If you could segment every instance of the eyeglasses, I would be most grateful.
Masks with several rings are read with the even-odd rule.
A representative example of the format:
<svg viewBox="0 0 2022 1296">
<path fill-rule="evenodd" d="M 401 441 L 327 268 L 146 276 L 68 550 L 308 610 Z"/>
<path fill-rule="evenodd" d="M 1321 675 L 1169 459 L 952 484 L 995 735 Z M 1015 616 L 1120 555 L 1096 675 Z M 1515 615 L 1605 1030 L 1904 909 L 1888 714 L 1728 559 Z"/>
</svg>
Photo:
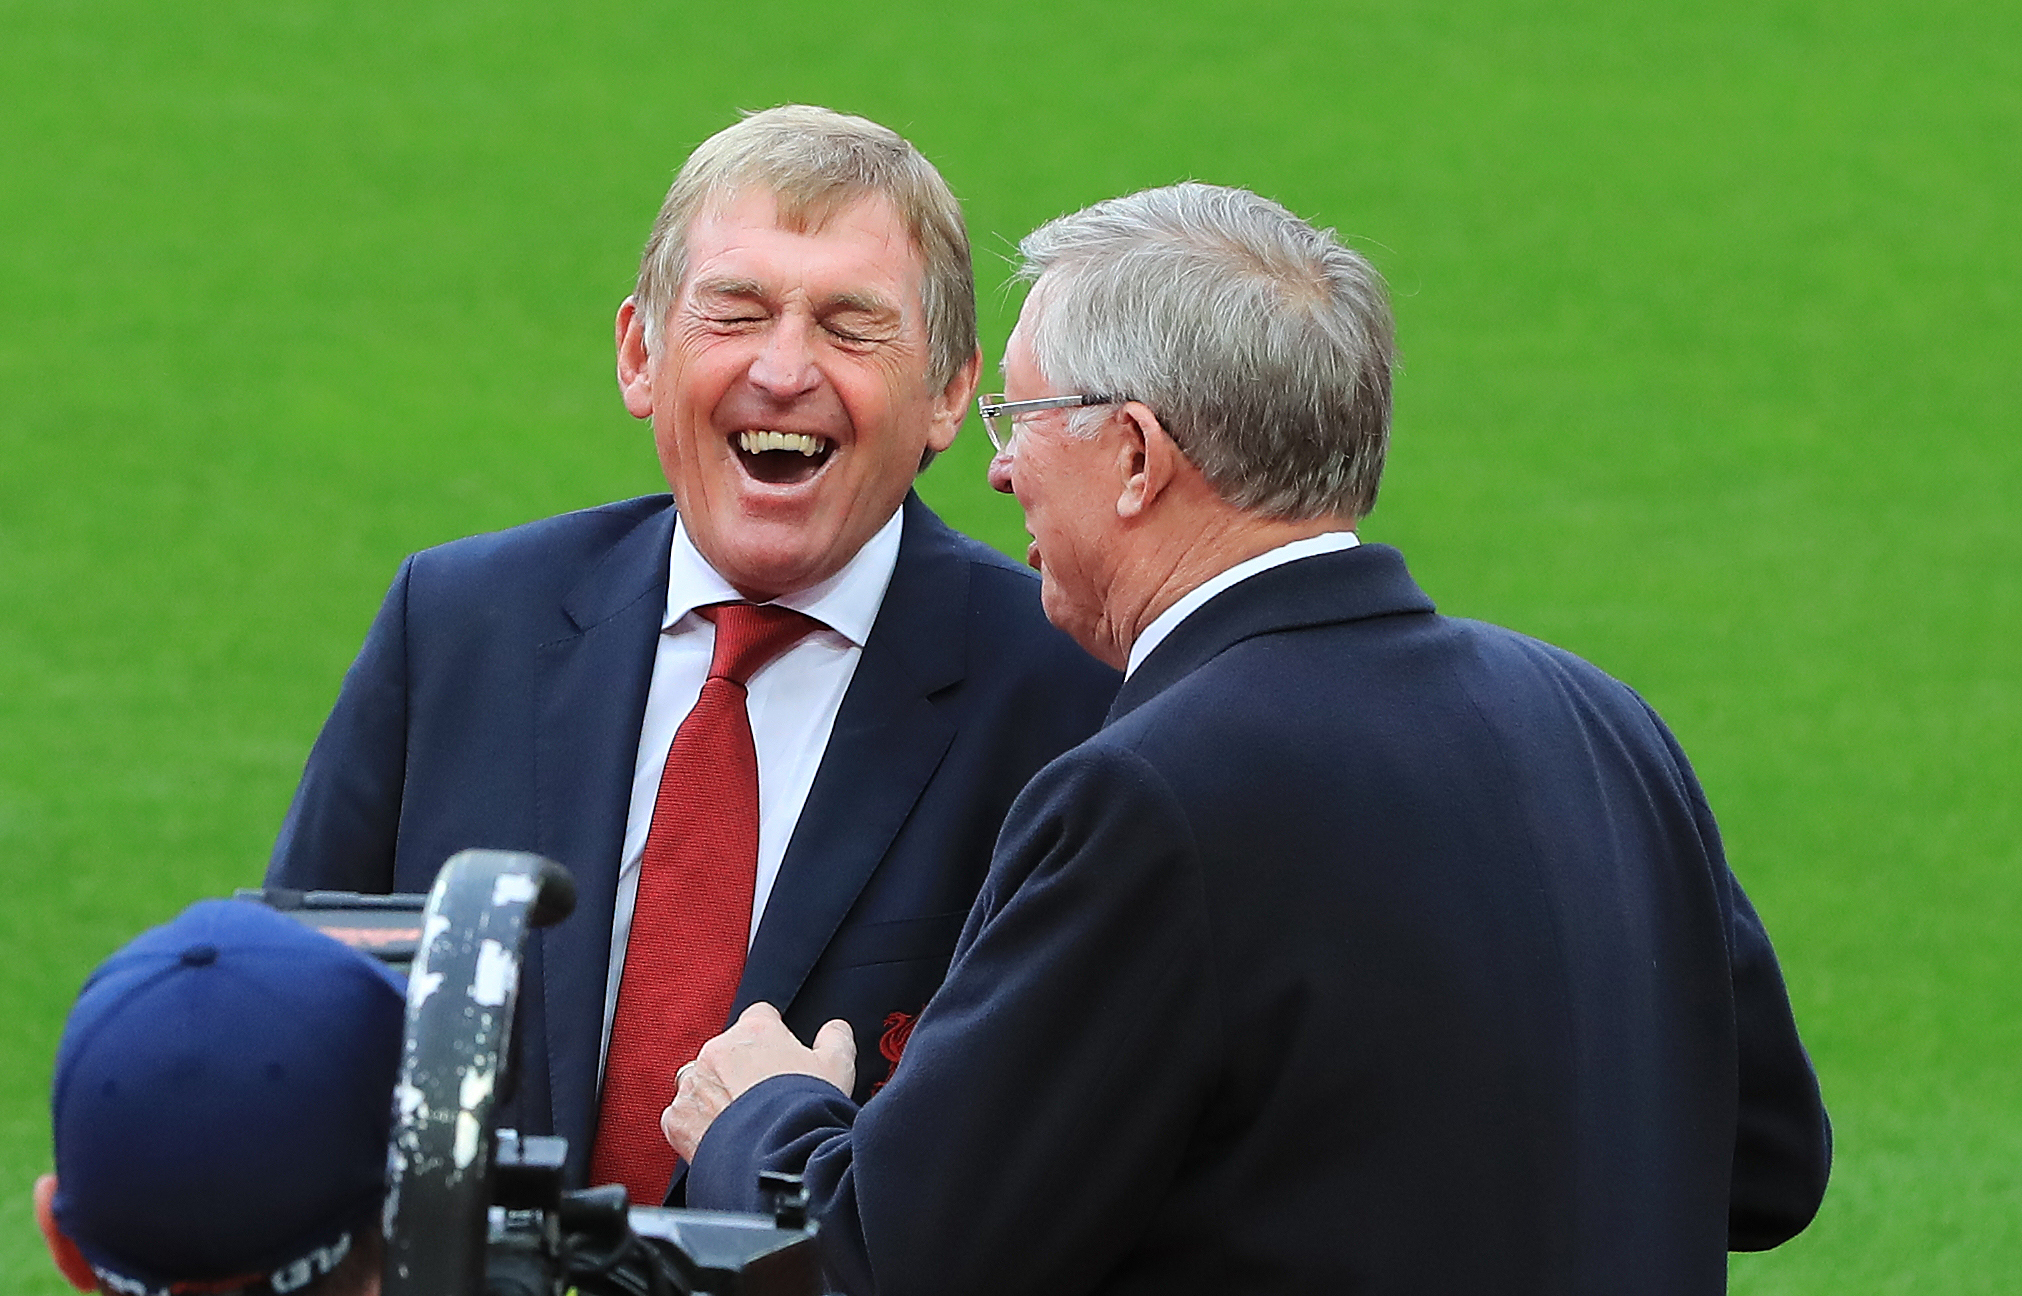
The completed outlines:
<svg viewBox="0 0 2022 1296">
<path fill-rule="evenodd" d="M 1075 395 L 1048 397 L 1012 402 L 1007 402 L 1001 393 L 979 396 L 978 408 L 993 448 L 1000 454 L 1008 451 L 1016 434 L 1016 426 L 1024 415 L 1046 410 L 1072 408 L 1121 403 L 1122 398 L 1094 395 Z"/>
</svg>

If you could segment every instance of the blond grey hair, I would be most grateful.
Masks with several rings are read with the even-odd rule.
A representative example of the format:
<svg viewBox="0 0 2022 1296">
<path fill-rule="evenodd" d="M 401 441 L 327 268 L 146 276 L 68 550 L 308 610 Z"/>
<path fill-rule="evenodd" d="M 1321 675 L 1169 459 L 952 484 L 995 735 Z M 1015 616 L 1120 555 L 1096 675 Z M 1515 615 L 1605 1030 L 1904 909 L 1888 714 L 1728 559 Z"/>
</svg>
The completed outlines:
<svg viewBox="0 0 2022 1296">
<path fill-rule="evenodd" d="M 876 194 L 889 202 L 908 232 L 922 263 L 921 305 L 929 348 L 929 377 L 936 389 L 946 385 L 977 350 L 976 300 L 969 244 L 959 203 L 938 171 L 908 140 L 880 124 L 820 107 L 794 104 L 752 113 L 697 146 L 675 177 L 655 221 L 643 257 L 633 297 L 643 317 L 648 348 L 657 352 L 660 330 L 686 279 L 689 227 L 710 207 L 743 191 L 768 192 L 776 199 L 781 227 L 798 232 L 815 231 L 859 199 Z"/>
<path fill-rule="evenodd" d="M 1384 283 L 1370 262 L 1277 203 L 1246 190 L 1189 182 L 1106 201 L 1043 225 L 1020 243 L 1022 277 L 1037 284 L 1028 340 L 1041 373 L 1061 391 L 1143 401 L 1222 498 L 1242 508 L 1278 518 L 1365 517 L 1375 504 L 1389 435 L 1394 327 Z M 1074 426 L 1085 430 L 1107 413 L 1079 411 Z"/>
</svg>

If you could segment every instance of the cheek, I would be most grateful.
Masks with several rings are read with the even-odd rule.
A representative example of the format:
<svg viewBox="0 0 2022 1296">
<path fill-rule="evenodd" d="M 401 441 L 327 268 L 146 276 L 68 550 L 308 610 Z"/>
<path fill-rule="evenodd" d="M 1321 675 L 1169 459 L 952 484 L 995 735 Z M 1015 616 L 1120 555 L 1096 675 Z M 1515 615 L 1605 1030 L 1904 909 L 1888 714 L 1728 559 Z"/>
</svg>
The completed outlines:
<svg viewBox="0 0 2022 1296">
<path fill-rule="evenodd" d="M 1085 549 L 1097 539 L 1090 511 L 1094 502 L 1085 491 L 1073 489 L 1076 483 L 1069 481 L 1063 483 L 1068 489 L 1055 491 L 1046 501 L 1045 512 L 1048 526 L 1058 543 L 1081 558 L 1086 558 Z"/>
<path fill-rule="evenodd" d="M 663 466 L 690 465 L 699 466 L 702 433 L 693 420 L 677 412 L 668 412 L 655 418 L 655 440 Z"/>
<path fill-rule="evenodd" d="M 921 373 L 909 365 L 895 370 L 881 367 L 875 374 L 859 373 L 838 376 L 832 381 L 860 435 L 874 435 L 905 444 L 905 457 L 916 458 L 938 431 L 935 417 L 937 405 Z"/>
<path fill-rule="evenodd" d="M 714 345 L 692 346 L 670 354 L 662 370 L 655 400 L 666 402 L 660 407 L 677 411 L 677 417 L 688 419 L 705 418 L 725 394 L 737 375 L 749 366 L 749 358 L 739 354 L 730 340 L 717 340 Z"/>
</svg>

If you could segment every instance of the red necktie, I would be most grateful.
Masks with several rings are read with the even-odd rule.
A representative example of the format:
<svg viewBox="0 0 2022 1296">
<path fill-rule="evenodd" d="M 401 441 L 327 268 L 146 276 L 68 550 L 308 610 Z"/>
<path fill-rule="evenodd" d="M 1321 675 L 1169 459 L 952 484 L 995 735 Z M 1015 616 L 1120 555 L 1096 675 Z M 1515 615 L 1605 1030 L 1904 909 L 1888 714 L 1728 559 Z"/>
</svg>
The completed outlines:
<svg viewBox="0 0 2022 1296">
<path fill-rule="evenodd" d="M 677 729 L 664 769 L 639 870 L 638 886 L 608 1050 L 590 1182 L 623 1184 L 636 1204 L 659 1205 L 677 1159 L 658 1127 L 661 1112 L 676 1092 L 676 1071 L 725 1028 L 744 965 L 752 916 L 759 827 L 756 754 L 746 706 L 746 680 L 818 624 L 802 614 L 773 605 L 732 603 L 701 609 L 717 626 L 709 675 L 693 708 Z"/>
</svg>

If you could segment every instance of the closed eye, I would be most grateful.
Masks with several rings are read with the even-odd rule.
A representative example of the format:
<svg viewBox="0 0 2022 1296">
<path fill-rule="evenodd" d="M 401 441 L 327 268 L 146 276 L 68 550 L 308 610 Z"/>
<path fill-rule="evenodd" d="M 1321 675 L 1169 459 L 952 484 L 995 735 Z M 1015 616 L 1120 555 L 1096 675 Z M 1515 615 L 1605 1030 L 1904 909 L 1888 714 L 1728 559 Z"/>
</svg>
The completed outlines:
<svg viewBox="0 0 2022 1296">
<path fill-rule="evenodd" d="M 819 305 L 817 315 L 825 331 L 845 345 L 858 346 L 871 345 L 891 340 L 903 329 L 903 312 L 877 294 L 869 292 L 849 292 L 838 294 Z"/>
</svg>

